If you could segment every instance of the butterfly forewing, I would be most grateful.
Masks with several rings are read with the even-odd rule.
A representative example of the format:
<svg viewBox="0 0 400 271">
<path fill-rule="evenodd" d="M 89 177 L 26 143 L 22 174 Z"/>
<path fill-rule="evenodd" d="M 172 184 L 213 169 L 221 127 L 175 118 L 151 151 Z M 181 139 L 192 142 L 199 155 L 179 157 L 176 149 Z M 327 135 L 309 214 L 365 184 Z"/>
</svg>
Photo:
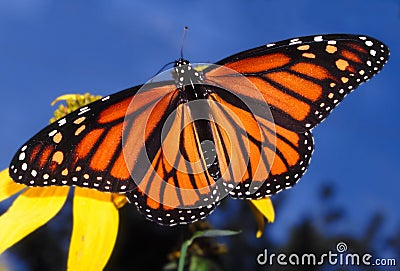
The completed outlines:
<svg viewBox="0 0 400 271">
<path fill-rule="evenodd" d="M 143 92 L 139 94 L 141 103 L 134 108 L 128 108 L 132 98 L 142 86 L 131 88 L 103 98 L 77 110 L 46 127 L 26 143 L 15 155 L 10 166 L 10 176 L 16 181 L 31 186 L 72 185 L 97 189 L 101 191 L 120 192 L 133 190 L 136 186 L 131 177 L 129 165 L 125 161 L 122 144 L 123 126 L 125 113 L 135 117 L 135 123 L 136 129 L 143 129 L 146 123 L 141 117 L 145 109 L 157 101 L 157 97 L 161 97 L 176 87 L 165 82 L 164 84 L 156 84 L 144 94 Z M 137 144 L 132 150 L 135 154 L 142 141 Z"/>
<path fill-rule="evenodd" d="M 341 34 L 333 35 L 309 36 L 282 41 L 275 44 L 269 44 L 242 52 L 217 62 L 217 64 L 230 68 L 249 78 L 263 94 L 264 98 L 270 106 L 275 122 L 288 129 L 301 132 L 309 130 L 322 121 L 340 102 L 347 94 L 379 72 L 388 59 L 389 50 L 383 43 L 371 37 Z M 219 69 L 214 69 L 206 73 L 209 80 L 217 82 L 222 82 L 222 86 L 238 94 L 252 97 L 252 93 L 243 88 L 237 87 L 235 80 L 224 80 L 223 78 L 230 75 L 221 73 Z"/>
</svg>

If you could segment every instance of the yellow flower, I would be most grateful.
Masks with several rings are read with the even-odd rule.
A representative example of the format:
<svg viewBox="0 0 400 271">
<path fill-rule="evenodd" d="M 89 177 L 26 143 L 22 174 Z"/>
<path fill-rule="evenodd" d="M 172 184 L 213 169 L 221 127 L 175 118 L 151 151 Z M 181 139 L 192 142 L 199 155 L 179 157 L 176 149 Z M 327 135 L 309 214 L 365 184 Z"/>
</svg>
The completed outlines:
<svg viewBox="0 0 400 271">
<path fill-rule="evenodd" d="M 111 193 L 105 193 L 84 188 L 56 187 L 29 187 L 16 183 L 10 178 L 7 169 L 0 172 L 0 203 L 16 194 L 20 193 L 6 212 L 0 216 L 0 254 L 32 232 L 45 224 L 57 214 L 63 206 L 67 198 L 70 189 L 74 189 L 73 206 L 73 227 L 69 250 L 67 269 L 72 270 L 100 270 L 104 268 L 111 254 L 115 243 L 118 231 L 119 215 L 118 210 L 127 202 L 125 196 Z M 67 107 L 62 106 L 56 111 L 54 120 L 74 110 L 83 105 L 99 98 L 86 94 L 84 95 L 65 95 L 55 100 L 66 100 Z"/>
</svg>

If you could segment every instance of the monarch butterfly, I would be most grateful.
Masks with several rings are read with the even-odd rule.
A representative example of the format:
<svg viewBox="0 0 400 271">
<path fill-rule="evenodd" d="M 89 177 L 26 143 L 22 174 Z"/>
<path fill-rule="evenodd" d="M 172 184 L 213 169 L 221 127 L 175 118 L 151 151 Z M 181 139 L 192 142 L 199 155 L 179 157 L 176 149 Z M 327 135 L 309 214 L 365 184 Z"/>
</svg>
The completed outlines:
<svg viewBox="0 0 400 271">
<path fill-rule="evenodd" d="M 161 81 L 133 87 L 105 97 L 75 111 L 43 129 L 23 145 L 15 155 L 10 164 L 10 175 L 17 182 L 32 186 L 71 185 L 90 188 L 102 191 L 125 193 L 128 198 L 146 218 L 162 225 L 173 225 L 193 222 L 206 216 L 213 211 L 227 192 L 232 198 L 255 199 L 275 194 L 294 185 L 305 172 L 310 161 L 314 145 L 311 130 L 329 115 L 348 93 L 380 71 L 389 58 L 389 50 L 383 43 L 371 37 L 345 34 L 331 34 L 296 38 L 268 44 L 230 56 L 202 70 L 194 69 L 188 61 L 181 58 L 174 64 L 174 80 Z M 191 102 L 200 102 L 198 109 L 184 107 Z M 212 116 L 213 120 L 194 116 L 195 111 L 208 117 Z M 261 93 L 257 96 L 252 88 L 247 85 L 246 80 Z M 215 185 L 222 178 L 223 186 Z M 239 177 L 234 170 L 239 170 Z"/>
</svg>

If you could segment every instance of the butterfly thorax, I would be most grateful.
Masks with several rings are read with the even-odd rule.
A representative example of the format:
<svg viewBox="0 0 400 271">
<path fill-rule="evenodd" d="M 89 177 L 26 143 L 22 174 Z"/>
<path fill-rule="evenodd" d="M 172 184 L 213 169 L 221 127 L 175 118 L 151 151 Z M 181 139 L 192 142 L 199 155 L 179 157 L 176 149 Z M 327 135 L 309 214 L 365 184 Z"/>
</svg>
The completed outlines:
<svg viewBox="0 0 400 271">
<path fill-rule="evenodd" d="M 188 60 L 180 59 L 175 62 L 174 69 L 176 73 L 174 76 L 175 80 L 176 86 L 181 92 L 181 101 L 186 102 L 206 98 L 208 95 L 208 91 L 202 86 L 204 83 L 204 75 L 202 72 L 195 69 Z"/>
</svg>

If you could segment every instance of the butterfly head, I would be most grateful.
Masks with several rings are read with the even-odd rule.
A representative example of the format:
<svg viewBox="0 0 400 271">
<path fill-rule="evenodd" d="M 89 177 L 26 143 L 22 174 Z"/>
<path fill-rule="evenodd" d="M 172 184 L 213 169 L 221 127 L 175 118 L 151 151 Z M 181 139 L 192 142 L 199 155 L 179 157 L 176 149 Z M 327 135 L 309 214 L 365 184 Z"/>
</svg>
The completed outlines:
<svg viewBox="0 0 400 271">
<path fill-rule="evenodd" d="M 180 58 L 175 62 L 174 67 L 175 74 L 174 75 L 175 80 L 177 88 L 184 90 L 185 86 L 188 85 L 192 85 L 202 83 L 204 79 L 203 73 L 199 71 L 194 68 L 193 67 L 189 61 L 182 58 Z"/>
</svg>

